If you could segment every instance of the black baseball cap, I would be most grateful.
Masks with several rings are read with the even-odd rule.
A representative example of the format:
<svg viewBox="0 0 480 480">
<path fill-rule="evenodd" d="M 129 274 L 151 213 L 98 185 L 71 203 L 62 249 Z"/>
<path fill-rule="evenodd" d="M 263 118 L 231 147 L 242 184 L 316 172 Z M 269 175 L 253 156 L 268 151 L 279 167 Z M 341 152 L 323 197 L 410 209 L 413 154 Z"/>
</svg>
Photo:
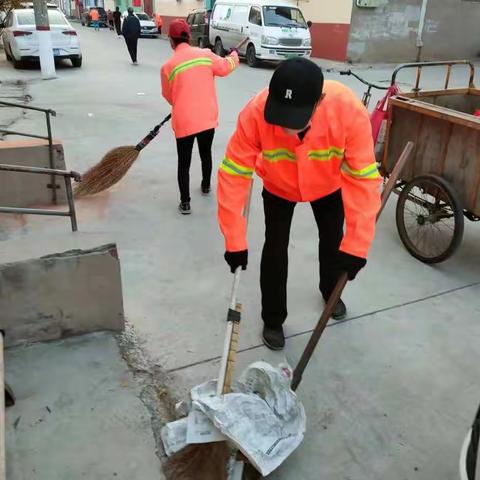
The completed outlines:
<svg viewBox="0 0 480 480">
<path fill-rule="evenodd" d="M 313 113 L 314 109 L 322 94 L 324 80 L 322 69 L 312 61 L 304 58 L 292 58 L 282 62 L 275 71 L 270 82 L 269 93 L 264 112 L 266 122 L 286 128 L 299 129 L 306 127 Z"/>
</svg>

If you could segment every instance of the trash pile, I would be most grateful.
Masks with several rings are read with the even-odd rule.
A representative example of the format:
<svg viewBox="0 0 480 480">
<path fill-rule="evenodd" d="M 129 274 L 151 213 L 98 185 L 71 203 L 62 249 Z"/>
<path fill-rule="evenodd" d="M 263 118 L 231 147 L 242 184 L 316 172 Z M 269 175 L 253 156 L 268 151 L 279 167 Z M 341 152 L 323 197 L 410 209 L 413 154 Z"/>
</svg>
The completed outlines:
<svg viewBox="0 0 480 480">
<path fill-rule="evenodd" d="M 216 379 L 192 388 L 189 401 L 180 402 L 177 406 L 177 412 L 185 417 L 166 425 L 162 430 L 161 434 L 166 454 L 171 456 L 189 444 L 223 441 L 227 440 L 236 447 L 264 477 L 281 465 L 284 461 L 302 442 L 306 426 L 306 416 L 304 407 L 290 387 L 292 372 L 289 366 L 281 364 L 276 368 L 265 362 L 255 362 L 246 369 L 232 388 L 232 393 L 220 396 L 216 394 Z"/>
</svg>

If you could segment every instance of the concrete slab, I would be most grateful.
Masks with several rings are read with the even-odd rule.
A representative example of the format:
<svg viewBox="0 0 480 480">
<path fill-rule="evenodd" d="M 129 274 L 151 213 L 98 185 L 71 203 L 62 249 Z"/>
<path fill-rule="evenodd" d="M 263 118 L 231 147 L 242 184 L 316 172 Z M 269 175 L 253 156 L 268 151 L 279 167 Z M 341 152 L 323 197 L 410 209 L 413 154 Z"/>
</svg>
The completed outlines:
<svg viewBox="0 0 480 480">
<path fill-rule="evenodd" d="M 2 314 L 0 320 L 0 327 L 5 333 L 6 346 L 17 345 L 21 343 L 57 339 L 67 336 L 103 330 L 121 331 L 124 327 L 124 318 L 120 270 L 117 249 L 114 243 L 93 248 L 59 251 L 36 258 L 31 257 L 31 248 L 27 260 L 0 264 L 0 310 Z M 33 250 L 39 250 L 40 241 Z M 75 240 L 80 241 L 79 237 L 75 235 Z"/>
<path fill-rule="evenodd" d="M 268 477 L 272 479 L 316 480 L 320 478 L 361 480 L 406 479 L 430 480 L 442 478 L 457 479 L 459 450 L 476 410 L 480 396 L 480 387 L 477 381 L 480 356 L 478 348 L 480 308 L 478 301 L 480 287 L 476 286 L 438 297 L 355 320 L 333 325 L 326 330 L 298 391 L 307 411 L 307 432 L 303 443 L 284 465 Z M 294 367 L 306 343 L 309 335 L 300 335 L 288 340 L 285 354 L 272 352 L 263 347 L 248 350 L 239 354 L 236 375 L 251 362 L 261 359 L 277 364 L 286 360 Z M 179 396 L 198 383 L 217 376 L 218 362 L 207 362 L 175 373 Z"/>
<path fill-rule="evenodd" d="M 140 389 L 121 357 L 114 337 L 108 334 L 95 334 L 67 340 L 11 349 L 6 351 L 6 375 L 17 397 L 16 405 L 8 409 L 6 418 L 7 438 L 7 479 L 12 480 L 75 480 L 86 479 L 93 480 L 122 479 L 162 480 L 160 464 L 155 452 L 155 443 L 152 432 L 149 411 L 139 399 Z"/>
<path fill-rule="evenodd" d="M 30 207 L 34 205 L 52 205 L 52 189 L 48 187 L 52 182 L 49 175 L 0 171 L 0 206 L 7 207 Z M 55 141 L 52 147 L 53 153 L 53 166 L 50 165 L 48 140 L 9 140 L 0 142 L 0 164 L 58 169 L 62 170 L 66 169 L 63 146 L 59 141 Z M 61 205 L 67 203 L 64 179 L 56 176 L 55 180 L 57 187 L 57 203 Z"/>
</svg>

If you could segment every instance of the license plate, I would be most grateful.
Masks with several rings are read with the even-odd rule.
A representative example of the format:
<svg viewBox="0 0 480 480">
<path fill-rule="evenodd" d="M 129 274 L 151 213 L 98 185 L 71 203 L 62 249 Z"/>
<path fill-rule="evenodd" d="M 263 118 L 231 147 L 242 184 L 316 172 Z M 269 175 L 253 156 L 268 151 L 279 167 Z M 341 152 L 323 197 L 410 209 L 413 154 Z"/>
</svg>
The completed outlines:
<svg viewBox="0 0 480 480">
<path fill-rule="evenodd" d="M 60 56 L 60 49 L 53 49 L 53 52 L 54 56 Z"/>
<path fill-rule="evenodd" d="M 286 57 L 287 59 L 291 58 L 295 58 L 303 55 L 299 53 L 289 53 L 291 54 L 287 54 Z"/>
</svg>

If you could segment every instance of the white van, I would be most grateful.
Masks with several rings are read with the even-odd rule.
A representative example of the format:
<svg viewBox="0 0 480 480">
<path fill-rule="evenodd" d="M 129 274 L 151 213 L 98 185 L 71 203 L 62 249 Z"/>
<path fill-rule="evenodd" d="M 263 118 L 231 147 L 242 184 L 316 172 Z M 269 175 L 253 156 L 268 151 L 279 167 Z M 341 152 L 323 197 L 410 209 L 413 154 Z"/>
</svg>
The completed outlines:
<svg viewBox="0 0 480 480">
<path fill-rule="evenodd" d="M 240 49 L 240 55 L 245 56 L 248 64 L 254 68 L 261 60 L 278 61 L 294 56 L 311 57 L 311 41 L 310 32 L 302 13 L 295 3 L 284 0 L 217 0 L 210 18 L 209 39 L 217 54 L 221 55 L 240 42 L 244 37 L 249 37 L 249 42 Z"/>
</svg>

